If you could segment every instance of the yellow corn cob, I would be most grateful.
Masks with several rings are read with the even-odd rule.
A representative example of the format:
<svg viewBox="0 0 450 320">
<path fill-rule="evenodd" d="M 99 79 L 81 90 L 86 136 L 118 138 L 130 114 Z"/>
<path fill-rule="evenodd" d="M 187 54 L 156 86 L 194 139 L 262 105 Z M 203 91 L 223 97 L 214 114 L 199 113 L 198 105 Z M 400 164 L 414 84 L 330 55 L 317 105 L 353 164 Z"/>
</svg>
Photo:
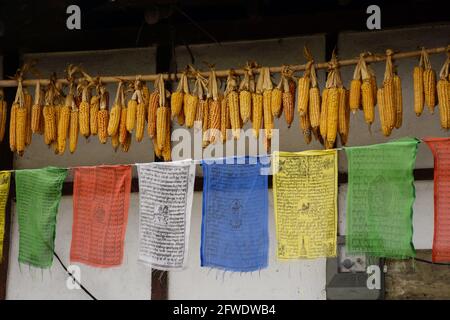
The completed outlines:
<svg viewBox="0 0 450 320">
<path fill-rule="evenodd" d="M 184 108 L 186 126 L 187 128 L 191 128 L 193 127 L 196 116 L 197 107 L 198 101 L 198 97 L 194 95 L 190 94 L 186 94 L 186 102 Z"/>
<path fill-rule="evenodd" d="M 19 108 L 19 104 L 17 103 L 13 103 L 11 109 L 10 120 L 9 135 L 10 149 L 12 152 L 16 152 L 17 143 L 16 136 L 16 121 L 17 109 Z"/>
<path fill-rule="evenodd" d="M 209 109 L 211 100 L 212 99 L 208 98 L 204 100 L 199 101 L 202 109 L 202 133 L 203 131 L 202 138 L 202 143 L 203 147 L 206 147 L 209 143 L 209 137 L 210 131 L 209 133 L 210 123 L 209 121 L 210 119 Z"/>
<path fill-rule="evenodd" d="M 93 135 L 97 135 L 98 131 L 98 114 L 100 102 L 100 97 L 98 96 L 94 96 L 91 98 L 90 105 L 90 112 L 89 116 L 90 128 L 90 133 Z"/>
<path fill-rule="evenodd" d="M 70 143 L 69 149 L 71 153 L 74 153 L 77 147 L 78 138 L 79 132 L 79 113 L 78 109 L 72 109 L 70 117 L 69 139 L 69 145 Z"/>
<path fill-rule="evenodd" d="M 282 110 L 282 90 L 276 87 L 272 90 L 271 99 L 271 108 L 272 116 L 278 118 L 280 117 Z"/>
<path fill-rule="evenodd" d="M 164 146 L 162 150 L 162 156 L 164 161 L 171 161 L 171 124 L 170 117 L 167 117 L 166 134 L 165 142 Z"/>
<path fill-rule="evenodd" d="M 155 137 L 156 133 L 156 121 L 157 115 L 156 117 L 158 107 L 159 105 L 159 94 L 157 91 L 153 91 L 155 92 L 152 92 L 149 98 L 148 113 L 147 112 L 148 132 L 148 136 L 153 139 Z"/>
<path fill-rule="evenodd" d="M 104 144 L 107 142 L 108 134 L 109 119 L 108 110 L 105 108 L 99 110 L 97 115 L 98 131 L 98 136 L 100 143 Z M 114 136 L 118 136 L 118 130 L 116 130 L 116 134 L 114 134 Z"/>
<path fill-rule="evenodd" d="M 81 135 L 87 138 L 90 134 L 90 120 L 89 122 L 90 107 L 89 103 L 87 101 L 83 101 L 80 103 L 79 110 L 79 116 L 78 114 L 79 120 L 79 130 Z"/>
<path fill-rule="evenodd" d="M 437 83 L 437 90 L 439 106 L 439 111 L 441 127 L 444 129 L 450 129 L 450 82 L 445 79 L 440 79 Z"/>
<path fill-rule="evenodd" d="M 122 146 L 122 151 L 124 152 L 128 152 L 130 148 L 131 144 L 131 132 L 130 134 L 127 130 L 126 135 L 126 137 L 124 143 L 120 146 Z"/>
<path fill-rule="evenodd" d="M 170 112 L 169 108 L 165 107 L 159 107 L 157 110 L 157 125 L 156 129 L 157 143 L 159 150 L 163 150 L 165 144 L 165 140 L 167 136 L 166 129 L 167 131 L 168 122 L 167 118 L 170 117 Z"/>
<path fill-rule="evenodd" d="M 31 144 L 32 137 L 31 122 L 31 117 L 32 105 L 33 101 L 32 100 L 32 96 L 27 92 L 25 93 L 24 94 L 24 106 L 26 109 L 26 136 L 25 145 L 27 146 Z"/>
<path fill-rule="evenodd" d="M 122 108 L 121 109 L 121 114 L 119 128 L 118 132 L 119 134 L 119 141 L 121 145 L 125 144 L 126 142 L 127 137 L 128 133 L 126 126 L 127 118 L 127 109 L 129 108 L 124 107 Z"/>
<path fill-rule="evenodd" d="M 259 132 L 261 128 L 262 124 L 263 114 L 263 95 L 259 93 L 253 93 L 252 98 L 253 102 L 252 109 L 252 124 L 253 134 L 255 138 L 259 138 Z M 231 117 L 231 113 L 230 111 L 230 115 Z"/>
<path fill-rule="evenodd" d="M 184 94 L 182 91 L 175 91 L 177 92 L 173 92 L 171 96 L 171 117 L 174 118 L 174 117 L 178 116 L 181 111 L 183 106 Z"/>
<path fill-rule="evenodd" d="M 109 119 L 107 128 L 107 132 L 109 136 L 111 136 L 116 135 L 119 129 L 120 122 L 121 116 L 121 107 L 119 104 L 115 103 L 111 109 L 109 116 Z"/>
<path fill-rule="evenodd" d="M 353 79 L 350 84 L 350 95 L 349 99 L 350 109 L 354 114 L 358 110 L 361 104 L 361 80 L 357 79 Z"/>
<path fill-rule="evenodd" d="M 227 139 L 227 131 L 231 126 L 230 121 L 230 117 L 228 107 L 228 101 L 227 97 L 224 97 L 221 101 L 221 139 L 222 143 L 225 143 Z"/>
<path fill-rule="evenodd" d="M 326 132 L 327 142 L 331 145 L 333 145 L 336 139 L 338 126 L 338 115 L 340 95 L 343 89 L 339 88 L 330 88 L 328 92 L 327 105 L 327 134 Z"/>
<path fill-rule="evenodd" d="M 146 117 L 145 110 L 145 105 L 143 102 L 139 102 L 137 106 L 136 123 L 136 141 L 138 142 L 142 141 L 144 134 Z"/>
<path fill-rule="evenodd" d="M 301 126 L 304 138 L 306 144 L 308 144 L 310 143 L 312 139 L 311 130 L 311 126 L 309 114 L 308 112 L 301 116 L 299 116 L 300 126 Z"/>
<path fill-rule="evenodd" d="M 388 110 L 385 105 L 386 103 L 385 88 L 379 88 L 377 92 L 377 97 L 379 114 L 380 118 L 382 132 L 384 136 L 389 136 L 391 133 L 392 129 L 389 124 L 388 119 L 388 115 L 386 114 Z"/>
<path fill-rule="evenodd" d="M 45 135 L 44 133 L 45 129 L 45 120 L 43 114 L 43 109 L 41 106 L 41 113 L 40 118 L 39 129 L 38 134 L 46 136 Z"/>
<path fill-rule="evenodd" d="M 349 119 L 350 113 L 349 100 L 350 92 L 349 90 L 339 89 L 339 105 L 338 110 L 339 108 L 338 114 L 339 112 L 338 119 L 338 129 L 341 140 L 342 145 L 346 145 L 348 138 L 349 133 L 350 117 Z"/>
<path fill-rule="evenodd" d="M 116 150 L 117 152 L 117 148 L 118 148 L 120 144 L 119 139 L 119 135 L 118 133 L 112 136 L 111 137 L 111 144 L 115 152 Z"/>
<path fill-rule="evenodd" d="M 180 112 L 177 116 L 177 121 L 180 126 L 183 126 L 185 124 L 185 120 L 184 109 L 183 107 Z"/>
<path fill-rule="evenodd" d="M 310 123 L 312 128 L 318 128 L 320 124 L 320 91 L 318 87 L 311 87 L 310 89 L 309 96 L 310 94 L 309 100 L 309 104 L 308 111 Z"/>
<path fill-rule="evenodd" d="M 42 113 L 42 108 L 39 104 L 35 104 L 32 108 L 31 123 L 31 129 L 33 133 L 39 133 L 41 128 L 40 129 Z"/>
<path fill-rule="evenodd" d="M 395 94 L 395 90 L 393 80 L 393 78 L 387 78 L 383 83 L 384 92 L 383 90 L 384 98 L 384 106 L 386 110 L 385 114 L 386 120 L 386 124 L 390 129 L 391 130 L 395 127 L 396 121 L 396 117 Z M 377 96 L 377 100 L 379 104 L 380 102 Z"/>
<path fill-rule="evenodd" d="M 58 123 L 58 136 L 57 138 L 58 154 L 62 154 L 65 152 L 66 146 L 66 140 L 68 135 L 70 123 L 71 113 L 70 107 L 66 105 L 61 107 L 59 120 Z"/>
<path fill-rule="evenodd" d="M 210 117 L 209 120 L 209 126 L 210 132 L 209 139 L 210 143 L 215 143 L 220 140 L 221 124 L 221 101 L 219 100 L 212 100 L 209 106 L 209 113 Z"/>
<path fill-rule="evenodd" d="M 320 120 L 320 135 L 324 138 L 322 139 L 326 140 L 327 132 L 328 104 L 329 90 L 330 89 L 326 88 L 323 90 L 321 107 Z"/>
<path fill-rule="evenodd" d="M 370 73 L 369 82 L 370 82 L 373 99 L 373 105 L 375 106 L 377 103 L 377 81 L 375 75 L 371 69 L 369 67 Z"/>
<path fill-rule="evenodd" d="M 297 101 L 297 108 L 300 115 L 304 115 L 308 110 L 307 111 L 308 106 L 309 92 L 310 84 L 310 80 L 308 76 L 304 76 L 300 78 L 299 78 L 298 82 Z"/>
<path fill-rule="evenodd" d="M 265 135 L 267 139 L 271 139 L 272 135 L 272 131 L 274 127 L 273 120 L 273 116 L 271 108 L 272 94 L 272 90 L 264 90 L 263 95 L 263 115 L 264 129 Z"/>
<path fill-rule="evenodd" d="M 423 74 L 424 87 L 423 85 L 424 92 L 425 102 L 431 114 L 435 113 L 434 112 L 434 108 L 436 104 L 436 74 L 434 70 L 430 68 L 426 68 Z"/>
<path fill-rule="evenodd" d="M 239 139 L 240 135 L 240 122 L 239 101 L 239 96 L 237 92 L 236 91 L 232 91 L 228 93 L 228 103 L 230 114 L 230 120 L 232 132 L 232 134 L 235 139 Z"/>
<path fill-rule="evenodd" d="M 149 101 L 150 93 L 148 88 L 144 82 L 141 90 L 141 92 L 144 105 L 146 105 L 147 106 Z"/>
<path fill-rule="evenodd" d="M 294 97 L 290 91 L 284 91 L 283 94 L 282 98 L 283 102 L 283 109 L 285 117 L 285 120 L 287 124 L 287 125 L 289 129 L 293 121 L 294 115 Z"/>
<path fill-rule="evenodd" d="M 424 71 L 423 67 L 416 66 L 413 71 L 413 75 L 414 97 L 414 110 L 417 116 L 419 116 L 422 114 L 424 106 Z"/>
<path fill-rule="evenodd" d="M 157 138 L 157 133 L 155 133 L 155 135 L 153 139 L 152 138 L 154 152 L 157 158 L 161 158 L 162 156 L 162 150 L 158 147 Z"/>
<path fill-rule="evenodd" d="M 364 114 L 365 122 L 370 125 L 369 126 L 373 123 L 374 119 L 374 97 L 376 94 L 376 92 L 373 92 L 373 87 L 371 84 L 370 80 L 363 80 L 361 87 L 362 101 L 363 110 Z"/>
<path fill-rule="evenodd" d="M 395 100 L 396 118 L 395 128 L 399 129 L 402 125 L 403 111 L 403 104 L 402 93 L 401 80 L 399 76 L 398 75 L 394 75 L 393 82 L 394 80 L 394 92 Z"/>
<path fill-rule="evenodd" d="M 26 124 L 27 110 L 25 106 L 21 107 L 20 106 L 16 108 L 15 122 L 16 148 L 17 153 L 21 156 L 22 156 L 25 150 L 26 134 Z"/>
<path fill-rule="evenodd" d="M 127 131 L 131 133 L 134 129 L 136 124 L 137 101 L 135 99 L 131 99 L 128 101 L 127 112 L 126 127 Z"/>
<path fill-rule="evenodd" d="M 46 144 L 50 146 L 51 142 L 56 140 L 56 118 L 55 107 L 53 106 L 47 105 L 43 107 L 44 126 L 45 124 L 44 133 L 44 139 Z"/>
<path fill-rule="evenodd" d="M 245 124 L 250 119 L 251 113 L 251 103 L 252 105 L 251 97 L 251 93 L 247 90 L 241 90 L 239 94 L 239 100 L 240 116 L 243 124 Z"/>
</svg>

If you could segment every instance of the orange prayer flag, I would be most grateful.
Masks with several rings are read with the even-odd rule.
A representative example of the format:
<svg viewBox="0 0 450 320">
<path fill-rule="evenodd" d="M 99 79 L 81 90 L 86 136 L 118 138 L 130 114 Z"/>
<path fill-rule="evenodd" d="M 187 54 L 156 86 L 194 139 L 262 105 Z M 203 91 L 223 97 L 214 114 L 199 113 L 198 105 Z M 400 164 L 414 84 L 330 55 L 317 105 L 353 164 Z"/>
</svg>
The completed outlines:
<svg viewBox="0 0 450 320">
<path fill-rule="evenodd" d="M 70 257 L 71 262 L 78 262 L 97 267 L 111 267 L 120 265 L 122 261 L 124 248 L 124 241 L 127 223 L 131 183 L 131 166 L 122 165 L 118 166 L 104 166 L 76 168 L 74 172 L 73 217 L 72 237 Z"/>
</svg>

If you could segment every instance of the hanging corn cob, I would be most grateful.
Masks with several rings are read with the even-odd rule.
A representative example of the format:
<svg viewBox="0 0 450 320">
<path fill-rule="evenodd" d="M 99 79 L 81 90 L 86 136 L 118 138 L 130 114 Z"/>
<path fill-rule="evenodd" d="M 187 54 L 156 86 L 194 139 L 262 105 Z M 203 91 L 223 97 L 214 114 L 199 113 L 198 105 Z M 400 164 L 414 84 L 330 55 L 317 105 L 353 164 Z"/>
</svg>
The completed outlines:
<svg viewBox="0 0 450 320">
<path fill-rule="evenodd" d="M 71 119 L 71 114 L 72 106 L 74 102 L 74 95 L 73 90 L 74 92 L 73 83 L 69 87 L 69 91 L 67 97 L 66 95 L 65 104 L 61 108 L 57 128 L 57 140 L 58 154 L 62 155 L 65 151 L 66 147 L 66 142 L 69 131 Z"/>
<path fill-rule="evenodd" d="M 123 86 L 123 81 L 120 81 L 117 87 L 116 95 L 115 98 L 113 106 L 110 111 L 108 124 L 107 131 L 108 135 L 111 136 L 116 135 L 119 129 L 119 127 L 121 116 L 121 110 L 123 106 L 121 105 L 121 101 Z"/>
<path fill-rule="evenodd" d="M 187 86 L 187 76 L 186 72 L 183 72 L 177 87 L 176 91 L 172 93 L 171 98 L 171 118 L 174 118 L 178 116 L 183 108 L 184 94 L 184 87 Z"/>
<path fill-rule="evenodd" d="M 137 92 L 136 90 L 137 95 L 137 99 L 138 105 L 137 104 L 136 123 L 136 141 L 138 142 L 142 141 L 144 134 L 145 129 L 146 113 L 146 105 L 142 94 L 142 90 L 138 90 Z"/>
<path fill-rule="evenodd" d="M 34 105 L 32 106 L 31 123 L 31 127 L 32 133 L 40 134 L 44 133 L 41 130 L 42 104 L 42 92 L 40 84 L 40 82 L 38 81 L 35 88 L 34 101 Z"/>
<path fill-rule="evenodd" d="M 55 91 L 55 86 L 53 81 L 49 84 L 45 99 L 45 104 L 43 108 L 43 112 L 42 112 L 44 120 L 44 140 L 45 144 L 49 145 L 56 140 L 57 135 L 56 124 L 56 119 L 55 108 L 53 104 L 54 97 Z"/>
<path fill-rule="evenodd" d="M 24 103 L 26 110 L 26 136 L 25 145 L 27 146 L 31 144 L 32 137 L 31 124 L 31 116 L 33 100 L 31 95 L 28 91 L 27 88 L 24 88 Z"/>
<path fill-rule="evenodd" d="M 162 81 L 162 77 L 160 74 L 155 81 L 154 84 L 154 89 L 152 93 L 150 94 L 148 107 L 147 118 L 148 128 L 147 133 L 148 131 L 148 136 L 152 139 L 154 139 L 156 134 L 156 117 L 157 109 L 159 105 L 159 81 Z"/>
<path fill-rule="evenodd" d="M 269 68 L 265 67 L 260 70 L 265 73 L 264 77 L 263 90 L 263 120 L 264 127 L 265 137 L 270 140 L 272 136 L 272 131 L 274 127 L 273 116 L 271 108 L 272 97 L 273 85 L 271 80 Z"/>
<path fill-rule="evenodd" d="M 232 70 L 230 70 L 227 80 L 227 85 L 226 90 L 227 94 L 228 104 L 230 115 L 230 124 L 231 122 L 232 135 L 234 139 L 239 139 L 240 136 L 241 122 L 239 106 L 239 94 L 237 91 L 237 79 Z"/>
<path fill-rule="evenodd" d="M 82 91 L 81 98 L 81 102 L 79 105 L 79 128 L 80 134 L 86 138 L 88 138 L 90 134 L 90 122 L 89 118 L 90 112 L 90 88 L 87 82 L 85 81 L 84 80 L 81 87 Z"/>
<path fill-rule="evenodd" d="M 253 76 L 252 69 L 248 62 L 245 70 L 244 77 L 240 84 L 239 89 L 239 103 L 240 115 L 242 123 L 243 124 L 247 123 L 251 119 L 252 105 L 252 96 L 253 92 L 251 91 L 250 84 L 250 80 Z"/>
<path fill-rule="evenodd" d="M 2 142 L 4 138 L 6 129 L 7 115 L 7 103 L 5 100 L 3 88 L 0 88 L 0 142 Z"/>
<path fill-rule="evenodd" d="M 308 112 L 311 126 L 312 130 L 318 130 L 320 123 L 320 90 L 318 86 L 317 76 L 315 66 L 313 63 L 310 70 L 311 80 L 311 85 L 309 91 L 308 108 Z"/>
<path fill-rule="evenodd" d="M 125 91 L 123 88 L 120 93 L 120 98 L 119 96 L 120 102 L 120 106 L 121 104 L 120 111 L 121 111 L 119 125 L 118 133 L 119 135 L 119 143 L 122 145 L 126 144 L 127 138 L 129 134 L 126 127 L 127 117 L 127 105 L 125 101 Z"/>
<path fill-rule="evenodd" d="M 159 106 L 157 110 L 156 123 L 156 138 L 158 148 L 162 151 L 165 145 L 167 136 L 167 132 L 166 132 L 168 125 L 168 117 L 170 120 L 170 107 L 167 105 L 166 92 L 164 85 L 164 81 L 158 81 L 160 96 L 159 102 Z"/>
<path fill-rule="evenodd" d="M 263 120 L 263 95 L 262 90 L 263 92 L 264 78 L 264 73 L 261 69 L 260 71 L 256 85 L 255 92 L 252 96 L 252 114 L 251 118 L 252 124 L 252 129 L 254 137 L 258 139 L 260 131 L 262 126 Z"/>
<path fill-rule="evenodd" d="M 328 102 L 328 95 L 329 91 L 327 87 L 329 85 L 330 79 L 330 73 L 327 78 L 326 86 L 324 90 L 323 89 L 321 104 L 320 119 L 320 123 L 319 127 L 320 135 L 324 140 L 326 140 L 327 130 L 327 120 L 328 106 L 327 108 Z"/>
<path fill-rule="evenodd" d="M 424 65 L 423 77 L 424 85 L 423 83 L 424 97 L 425 102 L 431 114 L 433 114 L 436 103 L 436 73 L 432 68 L 428 53 L 427 53 L 423 47 Z"/>
<path fill-rule="evenodd" d="M 414 99 L 414 109 L 416 116 L 420 116 L 422 114 L 424 107 L 424 98 L 425 100 L 424 93 L 424 54 L 425 50 L 422 48 L 422 53 L 419 62 L 419 66 L 414 67 L 413 72 Z"/>
<path fill-rule="evenodd" d="M 381 122 L 381 129 L 384 136 L 388 136 L 392 133 L 392 129 L 388 124 L 386 120 L 387 116 L 386 114 L 388 110 L 385 105 L 386 104 L 385 89 L 384 87 L 380 87 L 382 88 L 378 88 L 377 93 L 378 106 L 379 114 Z"/>
<path fill-rule="evenodd" d="M 222 143 L 225 143 L 228 138 L 228 130 L 231 129 L 230 116 L 228 106 L 228 101 L 226 93 L 220 98 L 221 110 L 221 139 Z"/>
<path fill-rule="evenodd" d="M 355 68 L 354 75 L 353 73 L 353 78 L 350 83 L 349 104 L 350 109 L 353 114 L 357 112 L 361 106 L 361 87 L 362 83 L 361 78 L 361 59 L 363 59 L 362 54 Z"/>
<path fill-rule="evenodd" d="M 450 52 L 447 53 L 447 58 L 443 66 L 440 71 L 439 75 L 439 79 L 437 83 L 437 89 L 439 108 L 440 121 L 442 129 L 450 129 L 450 83 L 449 79 L 450 57 Z"/>
<path fill-rule="evenodd" d="M 166 122 L 167 120 L 166 130 L 165 135 L 166 133 L 165 143 L 161 151 L 162 156 L 164 161 L 170 161 L 172 160 L 171 153 L 171 120 L 170 116 L 168 116 Z"/>
<path fill-rule="evenodd" d="M 397 112 L 395 102 L 394 76 L 393 69 L 392 59 L 393 51 L 389 49 L 386 52 L 386 68 L 384 76 L 383 85 L 383 90 L 379 95 L 377 91 L 377 100 L 379 108 L 383 108 L 386 110 L 379 110 L 381 126 L 382 126 L 384 134 L 389 133 L 389 136 L 395 126 L 396 122 L 396 114 Z M 378 98 L 382 96 L 385 100 L 381 102 Z"/>
<path fill-rule="evenodd" d="M 403 104 L 402 89 L 401 80 L 398 74 L 395 72 L 393 77 L 394 87 L 395 106 L 396 108 L 396 119 L 395 128 L 399 129 L 402 125 L 403 113 Z"/>
<path fill-rule="evenodd" d="M 186 79 L 184 87 L 184 109 L 185 123 L 187 128 L 192 128 L 194 124 L 194 122 L 196 118 L 196 114 L 198 101 L 198 97 L 195 91 L 191 94 L 189 90 L 189 86 L 187 78 Z M 197 88 L 199 79 L 197 79 L 196 78 L 194 91 Z"/>
<path fill-rule="evenodd" d="M 135 90 L 131 98 L 128 102 L 127 107 L 127 111 L 126 128 L 129 133 L 133 133 L 132 132 L 135 128 L 136 124 L 137 106 L 138 105 L 137 98 L 137 89 L 135 86 Z"/>
<path fill-rule="evenodd" d="M 91 135 L 97 135 L 98 133 L 98 115 L 100 103 L 100 95 L 99 88 L 102 84 L 98 84 L 96 87 L 96 95 L 92 96 L 90 100 L 89 122 Z"/>
<path fill-rule="evenodd" d="M 78 141 L 79 129 L 79 111 L 78 107 L 76 103 L 76 99 L 72 99 L 72 105 L 70 118 L 69 137 L 69 149 L 72 154 L 76 151 Z"/>
<path fill-rule="evenodd" d="M 347 144 L 348 140 L 350 125 L 350 108 L 349 104 L 350 94 L 350 90 L 346 90 L 345 88 L 339 88 L 339 99 L 338 131 L 340 136 L 341 144 L 345 146 Z"/>
<path fill-rule="evenodd" d="M 376 76 L 374 71 L 371 67 L 370 64 L 366 64 L 366 68 L 369 75 L 369 79 L 372 91 L 373 95 L 372 93 L 374 105 L 374 107 L 377 103 L 377 83 Z"/>
<path fill-rule="evenodd" d="M 303 77 L 302 77 L 298 79 L 297 98 L 297 110 L 300 116 L 305 114 L 308 110 L 309 91 L 310 85 L 310 77 L 311 67 L 314 61 L 310 58 L 306 66 L 306 68 Z M 305 54 L 307 50 L 305 46 Z"/>
<path fill-rule="evenodd" d="M 365 122 L 369 125 L 369 131 L 371 126 L 374 120 L 374 109 L 377 92 L 376 87 L 375 75 L 370 72 L 363 57 L 362 57 L 360 61 L 361 73 L 362 79 L 361 90 L 362 104 L 364 115 Z"/>
<path fill-rule="evenodd" d="M 327 115 L 326 144 L 326 148 L 332 148 L 336 140 L 338 130 L 339 118 L 338 120 L 339 112 L 340 97 L 343 93 L 345 96 L 345 90 L 343 87 L 338 67 L 338 63 L 336 55 L 333 52 L 333 56 L 330 65 L 331 71 L 329 75 L 331 78 L 328 88 L 327 109 Z"/>
<path fill-rule="evenodd" d="M 26 134 L 26 122 L 27 110 L 25 106 L 24 95 L 22 84 L 22 80 L 23 79 L 19 78 L 15 101 L 14 102 L 13 107 L 15 110 L 11 112 L 12 119 L 11 120 L 10 125 L 12 129 L 10 127 L 10 143 L 11 149 L 13 152 L 13 148 L 21 157 L 23 155 L 25 150 Z M 13 135 L 13 141 L 11 144 L 11 138 Z"/>
<path fill-rule="evenodd" d="M 296 83 L 292 75 L 293 72 L 288 68 L 284 68 L 284 71 L 282 72 L 283 84 L 283 98 L 282 96 L 283 104 L 283 110 L 287 127 L 290 128 L 294 118 L 295 98 Z"/>
<path fill-rule="evenodd" d="M 105 86 L 100 85 L 99 93 L 100 97 L 99 106 L 99 110 L 97 116 L 98 138 L 100 143 L 104 144 L 107 142 L 109 125 L 110 121 L 110 116 L 108 112 L 109 94 L 106 90 Z M 120 123 L 120 119 L 117 115 L 117 113 L 120 117 L 121 107 L 121 103 L 116 100 L 115 104 L 117 104 L 116 112 L 115 117 L 117 117 L 113 120 L 118 122 L 112 125 L 118 127 Z M 116 129 L 113 136 L 117 137 L 116 139 L 118 142 L 118 130 Z M 118 88 L 119 92 L 118 94 L 120 96 L 122 89 L 120 82 L 119 84 L 120 88 Z M 117 95 L 116 98 L 118 99 Z"/>
<path fill-rule="evenodd" d="M 210 97 L 209 110 L 209 117 L 208 121 L 209 123 L 209 142 L 213 144 L 220 140 L 221 128 L 221 102 L 218 90 L 218 85 L 215 71 L 212 69 L 210 73 L 209 81 L 208 86 L 208 94 Z"/>
</svg>

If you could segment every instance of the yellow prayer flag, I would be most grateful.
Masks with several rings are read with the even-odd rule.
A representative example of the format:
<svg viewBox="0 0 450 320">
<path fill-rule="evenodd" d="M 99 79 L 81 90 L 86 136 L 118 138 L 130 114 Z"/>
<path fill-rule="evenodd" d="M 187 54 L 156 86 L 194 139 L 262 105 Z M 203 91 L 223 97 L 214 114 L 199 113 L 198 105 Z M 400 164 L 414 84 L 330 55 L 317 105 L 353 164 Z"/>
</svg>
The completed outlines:
<svg viewBox="0 0 450 320">
<path fill-rule="evenodd" d="M 274 152 L 273 159 L 274 171 L 273 188 L 277 243 L 277 255 L 280 260 L 303 258 L 331 257 L 336 255 L 337 225 L 337 197 L 338 193 L 337 178 L 338 171 L 336 150 L 325 150 L 321 151 L 287 152 Z"/>
<path fill-rule="evenodd" d="M 3 252 L 4 228 L 5 230 L 5 216 L 6 206 L 8 198 L 10 183 L 10 177 L 11 173 L 6 171 L 2 171 L 1 173 L 0 171 L 0 263 L 2 262 Z"/>
</svg>

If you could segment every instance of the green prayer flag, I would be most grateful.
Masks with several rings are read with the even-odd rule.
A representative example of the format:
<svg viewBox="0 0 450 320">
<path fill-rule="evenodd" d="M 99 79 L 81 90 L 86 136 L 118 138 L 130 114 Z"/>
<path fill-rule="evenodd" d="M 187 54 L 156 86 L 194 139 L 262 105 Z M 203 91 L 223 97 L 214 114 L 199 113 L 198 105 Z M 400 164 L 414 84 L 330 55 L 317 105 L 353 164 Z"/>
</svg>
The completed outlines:
<svg viewBox="0 0 450 320">
<path fill-rule="evenodd" d="M 376 257 L 402 258 L 415 257 L 415 251 L 412 241 L 413 230 L 412 219 L 412 208 L 415 197 L 414 179 L 413 172 L 419 140 L 412 138 L 404 138 L 386 143 L 367 146 L 345 148 L 348 161 L 348 176 L 346 244 L 347 252 L 354 254 L 365 254 Z"/>
<path fill-rule="evenodd" d="M 32 266 L 42 268 L 47 268 L 52 265 L 56 224 L 56 217 L 61 196 L 62 186 L 67 174 L 67 169 L 52 167 L 48 167 L 41 169 L 19 170 L 15 172 L 16 194 L 19 229 L 19 262 Z"/>
</svg>

